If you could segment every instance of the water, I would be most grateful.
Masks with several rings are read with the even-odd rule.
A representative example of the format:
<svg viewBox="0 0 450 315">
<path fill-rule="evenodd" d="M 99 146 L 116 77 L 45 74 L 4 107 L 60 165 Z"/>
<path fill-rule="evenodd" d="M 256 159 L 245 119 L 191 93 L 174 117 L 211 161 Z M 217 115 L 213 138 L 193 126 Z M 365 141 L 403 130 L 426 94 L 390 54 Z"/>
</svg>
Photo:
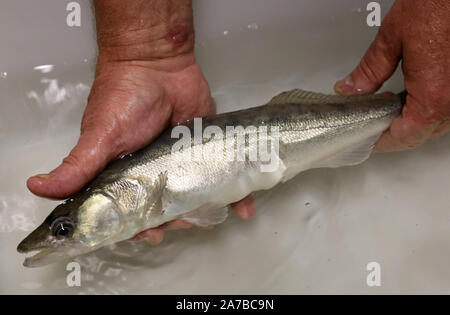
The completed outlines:
<svg viewBox="0 0 450 315">
<path fill-rule="evenodd" d="M 61 62 L 36 63 L 21 75 L 8 75 L 8 80 L 0 80 L 0 92 L 2 103 L 0 110 L 0 255 L 2 259 L 0 270 L 0 293 L 67 293 L 80 294 L 163 293 L 222 294 L 257 293 L 327 293 L 448 292 L 450 282 L 448 240 L 450 236 L 449 187 L 450 136 L 434 140 L 415 151 L 374 156 L 363 165 L 338 169 L 323 169 L 307 171 L 293 180 L 270 191 L 256 194 L 258 213 L 251 221 L 240 220 L 234 214 L 223 224 L 212 230 L 193 229 L 167 232 L 163 243 L 155 247 L 142 243 L 123 242 L 76 259 L 82 265 L 82 279 L 80 288 L 68 288 L 66 284 L 66 263 L 61 263 L 37 269 L 22 268 L 24 256 L 16 253 L 15 248 L 21 239 L 45 218 L 58 202 L 37 198 L 26 190 L 25 181 L 29 175 L 48 171 L 57 165 L 76 142 L 82 113 L 93 77 L 92 56 L 85 56 L 65 65 Z M 263 16 L 241 17 L 242 21 L 220 27 L 209 35 L 201 30 L 205 20 L 198 18 L 197 56 L 210 84 L 219 113 L 262 104 L 280 91 L 298 87 L 329 93 L 334 82 L 346 75 L 357 62 L 373 36 L 375 30 L 353 26 L 361 20 L 360 13 L 350 10 L 356 6 L 350 4 L 345 14 L 334 14 L 316 23 L 299 19 L 272 24 Z M 366 284 L 366 265 L 373 261 L 380 262 L 382 270 L 382 288 L 369 288 Z M 399 73 L 382 89 L 398 91 L 403 87 Z M 35 71 L 33 66 L 54 65 L 50 72 Z M 198 16 L 202 16 L 203 8 L 197 8 Z"/>
</svg>

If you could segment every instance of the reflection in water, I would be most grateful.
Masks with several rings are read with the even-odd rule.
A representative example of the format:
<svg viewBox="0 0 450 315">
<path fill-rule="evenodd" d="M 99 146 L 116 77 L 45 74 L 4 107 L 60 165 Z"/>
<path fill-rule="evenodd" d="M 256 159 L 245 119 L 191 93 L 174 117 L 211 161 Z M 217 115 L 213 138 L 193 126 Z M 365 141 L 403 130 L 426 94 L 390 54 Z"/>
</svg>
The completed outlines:
<svg viewBox="0 0 450 315">
<path fill-rule="evenodd" d="M 247 28 L 251 30 L 257 30 L 259 29 L 259 25 L 256 23 L 252 23 L 248 25 Z"/>
<path fill-rule="evenodd" d="M 80 107 L 85 101 L 90 90 L 89 86 L 83 83 L 66 83 L 61 87 L 60 87 L 57 79 L 42 78 L 40 82 L 46 86 L 45 90 L 41 93 L 34 90 L 27 93 L 28 98 L 36 102 L 39 108 L 39 113 L 45 117 L 48 122 L 48 128 L 53 129 L 67 122 L 69 114 L 75 109 Z"/>
<path fill-rule="evenodd" d="M 38 65 L 40 66 L 36 66 L 32 69 L 40 71 L 42 73 L 48 73 L 52 71 L 54 67 L 54 65 Z"/>
<path fill-rule="evenodd" d="M 19 231 L 26 232 L 30 232 L 36 227 L 33 221 L 35 221 L 34 210 L 36 207 L 36 201 L 29 199 L 25 200 L 17 195 L 11 194 L 6 195 L 0 195 L 0 233 L 9 233 Z"/>
</svg>

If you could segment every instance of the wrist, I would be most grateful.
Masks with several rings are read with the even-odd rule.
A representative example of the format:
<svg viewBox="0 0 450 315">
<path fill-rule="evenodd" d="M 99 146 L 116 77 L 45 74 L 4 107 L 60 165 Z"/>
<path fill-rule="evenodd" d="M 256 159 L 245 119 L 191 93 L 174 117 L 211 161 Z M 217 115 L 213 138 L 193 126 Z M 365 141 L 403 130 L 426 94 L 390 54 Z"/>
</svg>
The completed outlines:
<svg viewBox="0 0 450 315">
<path fill-rule="evenodd" d="M 97 38 L 99 54 L 99 60 L 110 61 L 128 62 L 132 61 L 151 62 L 179 57 L 185 55 L 193 54 L 194 46 L 194 33 L 191 0 L 95 0 L 97 28 Z"/>
<path fill-rule="evenodd" d="M 160 25 L 154 26 L 150 29 L 136 30 L 127 34 L 121 33 L 115 35 L 109 34 L 100 36 L 108 39 L 98 40 L 98 49 L 99 57 L 105 60 L 114 61 L 155 61 L 163 59 L 172 58 L 187 54 L 193 53 L 194 47 L 194 32 L 192 26 L 187 25 L 178 24 L 174 26 L 166 25 Z"/>
</svg>

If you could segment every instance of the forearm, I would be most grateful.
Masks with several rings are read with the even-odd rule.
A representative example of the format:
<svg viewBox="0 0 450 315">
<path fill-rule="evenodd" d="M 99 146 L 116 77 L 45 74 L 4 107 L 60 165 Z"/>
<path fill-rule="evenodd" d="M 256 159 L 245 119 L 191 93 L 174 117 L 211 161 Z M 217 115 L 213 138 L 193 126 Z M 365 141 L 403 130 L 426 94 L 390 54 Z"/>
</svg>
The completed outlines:
<svg viewBox="0 0 450 315">
<path fill-rule="evenodd" d="M 99 51 L 99 59 L 110 61 L 157 61 L 163 59 L 176 57 L 192 53 L 194 45 L 194 36 L 192 7 L 191 0 L 94 0 L 95 5 L 97 32 L 97 39 Z"/>
</svg>

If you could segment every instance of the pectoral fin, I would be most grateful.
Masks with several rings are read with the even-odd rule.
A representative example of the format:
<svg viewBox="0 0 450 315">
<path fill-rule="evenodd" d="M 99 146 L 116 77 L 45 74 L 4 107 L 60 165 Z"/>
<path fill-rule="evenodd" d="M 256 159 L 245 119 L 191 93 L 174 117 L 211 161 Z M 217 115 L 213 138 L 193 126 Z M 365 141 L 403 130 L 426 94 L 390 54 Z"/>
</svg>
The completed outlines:
<svg viewBox="0 0 450 315">
<path fill-rule="evenodd" d="M 167 184 L 167 172 L 163 172 L 165 173 L 160 173 L 158 177 L 154 182 L 150 193 L 147 194 L 147 210 L 146 214 L 147 218 L 156 215 L 162 215 L 162 196 Z"/>
<path fill-rule="evenodd" d="M 134 179 L 139 182 L 144 191 L 139 195 L 141 195 L 138 199 L 143 200 L 140 202 L 140 218 L 148 221 L 152 217 L 156 216 L 160 216 L 162 211 L 162 196 L 166 187 L 167 183 L 167 172 L 163 172 L 165 173 L 160 173 L 158 177 L 153 183 L 149 179 L 139 177 Z"/>
</svg>

